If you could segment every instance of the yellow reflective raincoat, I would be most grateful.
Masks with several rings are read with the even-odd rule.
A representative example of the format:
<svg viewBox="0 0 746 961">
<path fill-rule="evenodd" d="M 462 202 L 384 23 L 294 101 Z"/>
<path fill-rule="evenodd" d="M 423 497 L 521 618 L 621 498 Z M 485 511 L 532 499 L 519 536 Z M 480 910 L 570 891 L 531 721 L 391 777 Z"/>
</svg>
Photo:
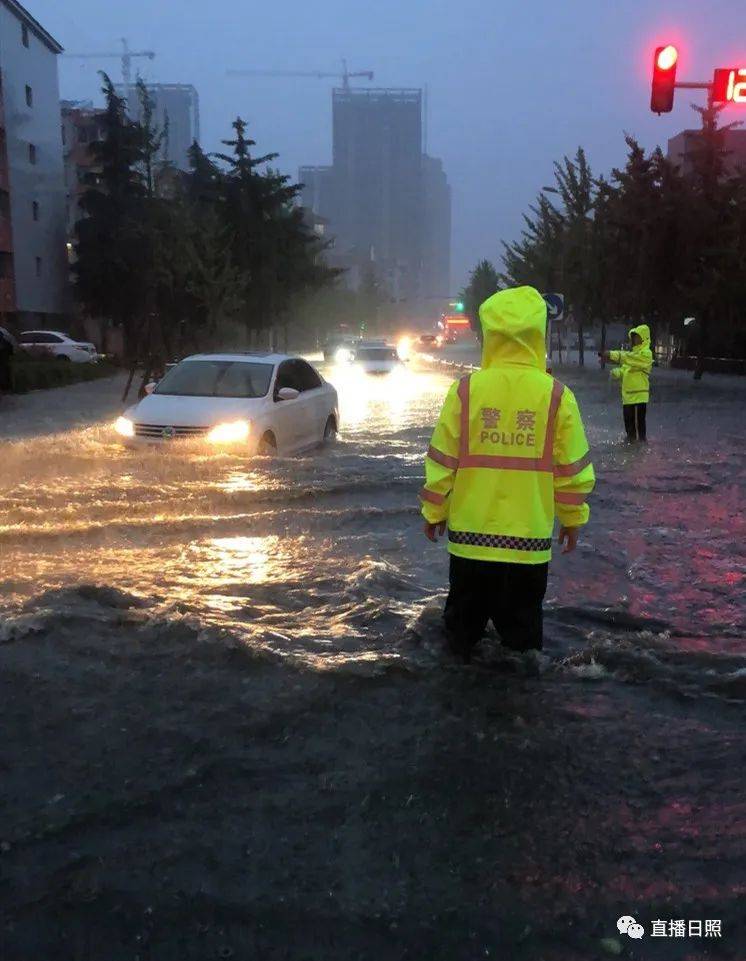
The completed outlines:
<svg viewBox="0 0 746 961">
<path fill-rule="evenodd" d="M 649 402 L 649 380 L 653 362 L 653 356 L 650 348 L 651 338 L 649 326 L 644 324 L 630 330 L 628 335 L 638 334 L 641 339 L 642 343 L 632 347 L 631 351 L 617 350 L 609 351 L 609 359 L 620 366 L 611 371 L 612 377 L 621 381 L 622 401 L 623 405 L 645 403 Z"/>
<path fill-rule="evenodd" d="M 430 523 L 449 522 L 449 552 L 458 556 L 481 560 L 533 564 L 549 561 L 555 515 L 565 527 L 578 527 L 588 522 L 589 508 L 585 501 L 596 481 L 578 405 L 572 392 L 546 372 L 545 335 L 547 306 L 539 293 L 529 286 L 500 291 L 481 305 L 480 316 L 484 338 L 482 368 L 454 383 L 448 393 L 426 457 L 426 482 L 421 494 L 423 516 Z"/>
</svg>

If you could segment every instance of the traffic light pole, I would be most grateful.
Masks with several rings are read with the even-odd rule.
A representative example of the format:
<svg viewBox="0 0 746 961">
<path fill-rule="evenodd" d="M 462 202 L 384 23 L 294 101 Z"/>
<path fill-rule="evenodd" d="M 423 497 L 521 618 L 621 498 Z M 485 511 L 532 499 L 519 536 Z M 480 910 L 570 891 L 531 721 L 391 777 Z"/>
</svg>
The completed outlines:
<svg viewBox="0 0 746 961">
<path fill-rule="evenodd" d="M 708 95 L 708 108 L 713 107 L 713 84 L 710 82 L 677 82 L 673 85 L 675 89 L 697 89 L 706 90 Z"/>
</svg>

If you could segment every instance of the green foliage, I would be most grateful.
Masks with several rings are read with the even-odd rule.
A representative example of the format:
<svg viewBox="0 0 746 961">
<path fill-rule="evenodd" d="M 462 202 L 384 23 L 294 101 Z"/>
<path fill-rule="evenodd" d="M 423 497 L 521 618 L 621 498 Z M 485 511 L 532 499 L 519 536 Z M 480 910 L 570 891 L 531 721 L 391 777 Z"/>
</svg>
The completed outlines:
<svg viewBox="0 0 746 961">
<path fill-rule="evenodd" d="M 469 319 L 472 329 L 481 334 L 479 318 L 479 307 L 490 297 L 499 290 L 501 286 L 500 277 L 492 263 L 486 260 L 482 260 L 471 273 L 468 285 L 460 292 L 459 297 L 464 306 L 464 312 Z"/>
<path fill-rule="evenodd" d="M 131 367 L 140 362 L 148 370 L 189 349 L 208 349 L 225 325 L 239 320 L 247 331 L 286 323 L 298 297 L 331 284 L 339 273 L 326 267 L 322 257 L 324 246 L 307 224 L 297 201 L 301 187 L 268 166 L 277 155 L 254 156 L 243 119 L 233 122 L 234 137 L 224 142 L 231 152 L 208 157 L 195 142 L 190 151 L 191 172 L 178 171 L 160 156 L 169 131 L 153 126 L 153 106 L 144 83 L 138 83 L 140 123 L 130 120 L 109 79 L 104 76 L 106 107 L 103 142 L 92 146 L 101 177 L 89 186 L 81 203 L 86 216 L 77 224 L 76 293 L 88 314 L 110 318 L 123 329 L 126 353 Z"/>
<path fill-rule="evenodd" d="M 736 356 L 746 354 L 746 312 L 742 309 L 746 295 L 746 173 L 726 176 L 725 128 L 718 127 L 719 108 L 695 108 L 701 116 L 701 128 L 685 174 L 657 149 L 649 154 L 630 136 L 625 137 L 628 150 L 625 167 L 613 170 L 609 178 L 594 178 L 582 149 L 554 165 L 555 187 L 544 189 L 524 218 L 525 227 L 519 240 L 504 245 L 502 284 L 531 284 L 540 290 L 564 292 L 569 313 L 575 317 L 579 335 L 587 321 L 624 321 L 631 325 L 646 321 L 661 334 L 665 330 L 684 339 L 683 317 L 697 317 L 690 350 Z"/>
</svg>

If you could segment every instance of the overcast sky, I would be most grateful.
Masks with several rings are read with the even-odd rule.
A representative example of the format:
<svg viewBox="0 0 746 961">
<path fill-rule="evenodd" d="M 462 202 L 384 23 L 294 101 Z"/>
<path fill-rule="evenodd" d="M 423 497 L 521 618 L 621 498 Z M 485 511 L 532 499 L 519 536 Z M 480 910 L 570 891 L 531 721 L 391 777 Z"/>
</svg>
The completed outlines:
<svg viewBox="0 0 746 961">
<path fill-rule="evenodd" d="M 148 81 L 194 83 L 200 94 L 203 145 L 214 150 L 238 113 L 248 120 L 261 149 L 280 152 L 279 166 L 296 177 L 298 166 L 331 161 L 331 81 L 276 78 L 229 78 L 227 68 L 334 70 L 346 56 L 352 69 L 373 69 L 379 86 L 429 86 L 429 153 L 443 158 L 453 188 L 454 226 L 453 236 L 454 291 L 480 257 L 500 262 L 501 242 L 520 233 L 522 212 L 551 177 L 552 161 L 584 145 L 595 171 L 604 172 L 623 161 L 625 129 L 651 147 L 694 122 L 689 103 L 702 95 L 678 91 L 675 112 L 659 119 L 649 112 L 651 53 L 657 43 L 674 41 L 681 48 L 679 79 L 710 80 L 713 67 L 746 63 L 743 0 L 526 0 L 375 0 L 290 0 L 251 2 L 244 0 L 124 0 L 110 5 L 97 0 L 23 0 L 33 15 L 71 52 L 118 50 L 118 37 L 127 36 L 133 49 L 153 49 L 158 55 L 154 61 L 135 61 Z M 61 96 L 72 99 L 99 99 L 97 69 L 107 68 L 116 82 L 122 78 L 118 61 L 60 61 Z"/>
</svg>

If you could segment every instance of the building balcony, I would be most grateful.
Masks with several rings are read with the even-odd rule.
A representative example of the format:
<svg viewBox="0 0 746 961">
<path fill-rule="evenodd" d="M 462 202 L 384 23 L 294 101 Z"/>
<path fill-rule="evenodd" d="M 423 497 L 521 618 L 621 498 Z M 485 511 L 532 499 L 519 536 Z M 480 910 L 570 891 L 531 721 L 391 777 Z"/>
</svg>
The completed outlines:
<svg viewBox="0 0 746 961">
<path fill-rule="evenodd" d="M 10 278 L 6 278 L 0 277 L 0 313 L 9 312 L 14 312 L 16 308 L 14 281 Z"/>
<path fill-rule="evenodd" d="M 0 215 L 0 251 L 7 252 L 13 251 L 11 225 L 9 220 Z"/>
</svg>

